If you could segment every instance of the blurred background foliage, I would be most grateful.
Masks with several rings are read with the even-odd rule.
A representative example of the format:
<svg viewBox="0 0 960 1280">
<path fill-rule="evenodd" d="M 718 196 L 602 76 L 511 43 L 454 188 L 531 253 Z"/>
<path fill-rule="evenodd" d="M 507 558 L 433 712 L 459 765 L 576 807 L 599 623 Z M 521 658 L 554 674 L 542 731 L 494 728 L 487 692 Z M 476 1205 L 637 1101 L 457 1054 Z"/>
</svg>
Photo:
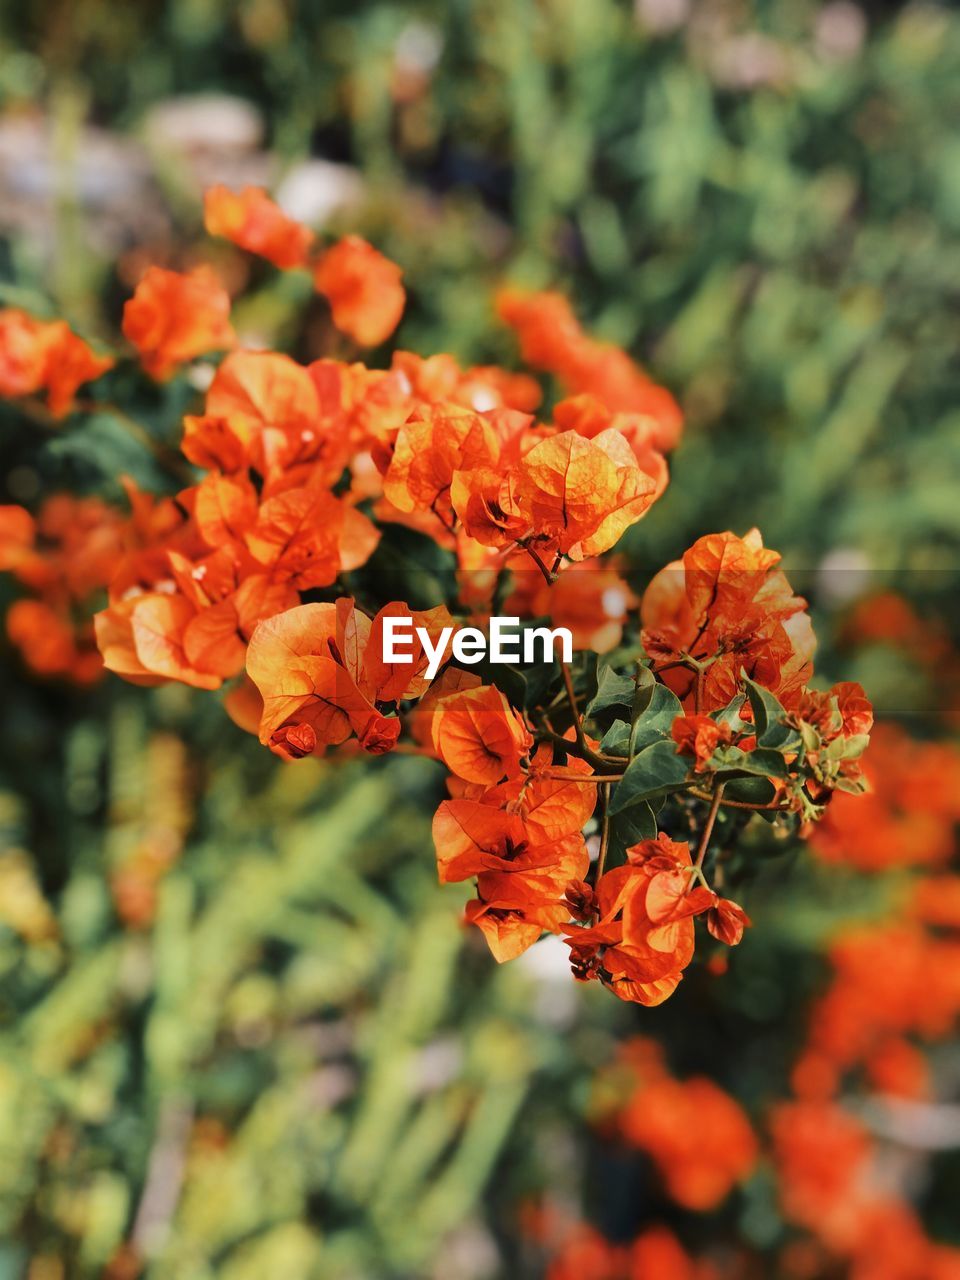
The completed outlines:
<svg viewBox="0 0 960 1280">
<path fill-rule="evenodd" d="M 844 616 L 856 599 L 892 587 L 950 640 L 958 631 L 960 250 L 960 17 L 946 6 L 725 0 L 454 0 L 448 3 L 187 0 L 136 5 L 53 0 L 3 7 L 0 29 L 0 294 L 4 303 L 66 318 L 89 336 L 115 332 L 123 299 L 146 260 L 185 265 L 201 251 L 200 191 L 214 181 L 267 184 L 291 212 L 325 229 L 360 229 L 403 266 L 411 296 L 400 345 L 510 363 L 513 344 L 492 322 L 491 290 L 503 280 L 567 289 L 590 328 L 629 347 L 681 398 L 689 424 L 665 499 L 626 541 L 636 585 L 706 531 L 759 525 L 815 608 L 825 677 L 863 678 L 880 709 L 928 735 L 956 725 L 956 665 L 928 670 L 893 646 L 845 647 Z M 146 694 L 111 678 L 87 693 L 31 681 L 9 649 L 4 656 L 0 884 L 0 1280 L 105 1276 L 170 1278 L 427 1277 L 470 1280 L 543 1274 L 543 1258 L 518 1225 L 522 1203 L 544 1193 L 622 1238 L 655 1217 L 696 1246 L 707 1227 L 660 1198 L 643 1168 L 605 1150 L 584 1122 L 593 1074 L 631 1030 L 662 1038 L 677 1071 L 707 1071 L 754 1113 L 783 1090 L 828 935 L 842 922 L 879 914 L 892 892 L 778 847 L 745 898 L 756 925 L 722 981 L 698 970 L 663 1009 L 639 1012 L 569 983 L 562 956 L 546 944 L 501 971 L 457 924 L 455 891 L 437 889 L 428 829 L 440 772 L 422 760 L 282 766 L 233 728 L 213 702 L 172 688 Z M 56 487 L 115 495 L 123 470 L 156 490 L 173 484 L 110 412 L 52 440 L 6 406 L 1 416 L 6 501 L 28 502 Z M 303 287 L 214 246 L 219 269 L 245 297 L 236 314 L 243 333 L 316 355 L 322 336 Z M 761 1174 L 707 1225 L 764 1253 L 787 1232 Z M 190 388 L 137 385 L 123 395 L 157 439 L 175 444 Z M 933 1228 L 960 1243 L 949 1191 L 960 1184 L 956 1150 L 919 1197 Z"/>
</svg>

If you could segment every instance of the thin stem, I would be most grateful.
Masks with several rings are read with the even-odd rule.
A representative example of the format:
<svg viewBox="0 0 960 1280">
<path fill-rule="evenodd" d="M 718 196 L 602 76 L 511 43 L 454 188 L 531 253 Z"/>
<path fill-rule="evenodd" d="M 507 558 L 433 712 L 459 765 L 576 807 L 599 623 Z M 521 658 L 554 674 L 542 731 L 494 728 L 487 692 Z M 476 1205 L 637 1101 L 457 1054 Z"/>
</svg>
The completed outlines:
<svg viewBox="0 0 960 1280">
<path fill-rule="evenodd" d="M 539 568 L 547 584 L 552 586 L 555 583 L 557 575 L 556 570 L 550 570 L 535 549 L 530 544 L 523 544 L 524 548 Z"/>
<path fill-rule="evenodd" d="M 603 874 L 609 847 L 610 833 L 610 818 L 609 811 L 610 789 L 609 785 L 604 785 L 601 790 L 600 797 L 603 811 L 601 822 L 601 839 L 595 871 L 594 880 L 594 887 L 598 884 Z"/>
<path fill-rule="evenodd" d="M 539 741 L 547 740 L 563 748 L 565 752 L 588 762 L 601 774 L 610 775 L 610 765 L 615 765 L 618 773 L 624 762 L 623 758 L 608 756 L 593 751 L 585 744 L 582 748 L 579 743 L 563 736 L 555 731 L 545 715 L 540 718 L 537 732 Z"/>
<path fill-rule="evenodd" d="M 561 662 L 560 666 L 568 700 L 574 719 L 574 725 L 578 743 L 583 747 L 585 743 L 585 739 L 571 673 L 567 663 Z"/>
<path fill-rule="evenodd" d="M 709 844 L 710 839 L 722 800 L 722 795 L 725 784 L 721 782 L 717 785 L 713 794 L 710 807 L 701 837 L 694 865 L 694 874 L 691 878 L 691 887 L 697 878 L 696 873 L 701 871 Z"/>
<path fill-rule="evenodd" d="M 603 785 L 621 780 L 626 774 L 622 773 L 608 773 L 591 775 L 565 774 L 555 773 L 547 770 L 540 773 L 539 776 L 552 780 L 561 781 L 584 785 Z"/>
</svg>

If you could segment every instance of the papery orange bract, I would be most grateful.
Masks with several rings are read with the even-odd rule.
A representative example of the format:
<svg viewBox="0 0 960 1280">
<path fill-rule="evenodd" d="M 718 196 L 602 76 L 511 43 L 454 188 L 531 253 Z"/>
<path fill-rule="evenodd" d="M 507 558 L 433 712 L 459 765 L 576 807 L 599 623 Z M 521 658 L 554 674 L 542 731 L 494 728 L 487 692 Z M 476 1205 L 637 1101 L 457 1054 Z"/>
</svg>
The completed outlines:
<svg viewBox="0 0 960 1280">
<path fill-rule="evenodd" d="M 657 494 L 654 480 L 639 468 L 625 439 L 615 430 L 605 431 L 590 441 L 573 431 L 563 432 L 536 445 L 524 458 L 517 472 L 516 495 L 539 539 L 552 549 L 577 560 L 600 554 L 614 545 L 626 529 L 646 512 Z"/>
<path fill-rule="evenodd" d="M 442 699 L 435 706 L 431 728 L 434 749 L 450 770 L 466 781 L 492 785 L 519 773 L 521 762 L 531 747 L 533 740 L 521 717 L 510 705 L 501 691 L 494 686 L 486 686 L 456 693 Z"/>
<path fill-rule="evenodd" d="M 2 309 L 0 313 L 0 397 L 15 398 L 46 390 L 49 410 L 54 417 L 61 417 L 71 409 L 77 389 L 82 385 L 99 377 L 115 364 L 111 356 L 99 356 L 62 321 L 42 322 L 17 309 Z"/>
<path fill-rule="evenodd" d="M 662 832 L 655 840 L 647 840 L 627 850 L 627 863 L 604 873 L 596 886 L 598 920 L 587 928 L 569 927 L 566 941 L 571 948 L 571 962 L 575 976 L 585 979 L 598 976 L 619 998 L 647 1005 L 657 1005 L 673 993 L 694 953 L 694 929 L 692 917 L 715 905 L 716 895 L 701 887 L 691 888 L 689 846 L 684 842 L 675 842 Z"/>
<path fill-rule="evenodd" d="M 721 898 L 707 912 L 705 917 L 707 928 L 711 935 L 729 946 L 737 945 L 742 940 L 744 929 L 750 926 L 751 921 L 739 904 L 727 899 Z"/>
<path fill-rule="evenodd" d="M 677 746 L 677 753 L 695 757 L 695 768 L 699 771 L 705 767 L 719 745 L 727 744 L 732 741 L 732 731 L 729 724 L 718 722 L 707 716 L 699 715 L 676 717 L 671 729 L 671 735 Z"/>
<path fill-rule="evenodd" d="M 504 548 L 512 545 L 527 535 L 531 527 L 530 519 L 516 497 L 516 477 L 511 471 L 504 472 L 501 467 L 479 465 L 470 470 L 453 472 L 450 483 L 450 502 L 466 537 L 485 548 Z M 466 557 L 460 555 L 461 565 Z"/>
<path fill-rule="evenodd" d="M 243 653 L 227 653 L 226 671 L 203 671 L 194 666 L 187 655 L 185 634 L 189 625 L 198 616 L 194 608 L 180 595 L 151 595 L 136 601 L 130 615 L 130 622 L 134 647 L 138 660 L 149 673 L 203 688 L 214 689 L 219 687 L 225 677 L 237 673 L 243 662 Z"/>
<path fill-rule="evenodd" d="M 235 341 L 230 321 L 230 297 L 213 272 L 208 267 L 198 267 L 184 274 L 151 266 L 143 275 L 132 298 L 125 304 L 122 327 L 124 335 L 138 350 L 143 367 L 150 376 L 158 380 L 168 379 L 178 366 L 201 355 L 231 347 Z"/>
<path fill-rule="evenodd" d="M 533 842 L 561 839 L 567 835 L 580 832 L 593 814 L 596 800 L 592 787 L 584 784 L 583 778 L 593 773 L 590 765 L 571 757 L 566 766 L 558 767 L 552 765 L 553 749 L 544 743 L 537 751 L 526 774 L 471 793 L 473 797 L 488 805 L 497 805 L 520 815 Z"/>
<path fill-rule="evenodd" d="M 308 482 L 312 485 L 334 485 L 347 466 L 351 443 L 339 397 L 340 384 L 338 379 L 336 403 L 325 403 L 319 388 L 328 380 L 280 353 L 241 351 L 230 354 L 219 367 L 206 396 L 204 415 L 186 417 L 183 451 L 197 465 L 230 473 L 250 466 L 265 478 L 267 494 Z"/>
<path fill-rule="evenodd" d="M 226 238 L 245 250 L 263 257 L 281 269 L 294 268 L 305 264 L 314 237 L 310 230 L 286 215 L 262 188 L 247 186 L 237 193 L 223 186 L 214 186 L 204 193 L 204 223 L 209 234 Z"/>
<path fill-rule="evenodd" d="M 741 539 L 729 532 L 700 538 L 685 554 L 682 561 L 667 566 L 650 582 L 641 603 L 642 641 L 656 669 L 663 667 L 663 681 L 677 693 L 688 712 L 704 713 L 724 707 L 738 690 L 741 669 L 776 695 L 785 706 L 795 706 L 812 671 L 812 655 L 815 644 L 804 601 L 793 594 L 784 575 L 775 568 L 780 555 L 764 548 L 759 533 L 755 529 Z M 708 665 L 701 678 L 681 661 L 685 653 Z"/>
<path fill-rule="evenodd" d="M 353 235 L 344 238 L 325 252 L 314 269 L 315 288 L 329 300 L 335 326 L 361 346 L 374 347 L 385 341 L 395 330 L 402 316 L 406 299 L 401 269 L 359 236 Z"/>
<path fill-rule="evenodd" d="M 655 421 L 643 415 L 611 412 L 596 396 L 584 394 L 559 402 L 554 409 L 554 421 L 560 430 L 573 430 L 588 439 L 592 439 L 609 429 L 615 429 L 626 439 L 640 468 L 654 480 L 656 496 L 660 496 L 666 487 L 669 479 L 669 472 L 663 449 L 671 446 L 664 443 Z"/>
<path fill-rule="evenodd" d="M 384 477 L 384 495 L 399 511 L 433 510 L 443 517 L 444 505 L 455 471 L 487 466 L 499 458 L 499 446 L 494 430 L 484 418 L 455 407 L 433 406 L 418 411 L 398 432 Z"/>
<path fill-rule="evenodd" d="M 399 732 L 399 719 L 381 714 L 376 705 L 419 696 L 424 687 L 422 654 L 409 664 L 385 665 L 379 635 L 383 616 L 388 613 L 404 614 L 433 634 L 448 621 L 444 609 L 418 613 L 401 604 L 387 605 L 374 621 L 356 609 L 353 601 L 343 597 L 334 604 L 305 604 L 266 619 L 254 631 L 247 654 L 247 673 L 264 699 L 260 728 L 260 740 L 288 758 L 304 755 L 302 726 L 308 725 L 313 732 L 313 748 L 320 751 L 355 735 L 364 749 L 375 754 L 391 749 Z"/>
<path fill-rule="evenodd" d="M 498 961 L 513 959 L 537 940 L 544 930 L 558 932 L 570 915 L 563 897 L 566 884 L 582 877 L 590 863 L 585 843 L 577 831 L 537 844 L 520 816 L 468 798 L 442 802 L 434 818 L 433 833 L 442 884 L 477 877 L 477 899 L 466 907 L 466 919 L 482 930 L 492 953 Z"/>
</svg>

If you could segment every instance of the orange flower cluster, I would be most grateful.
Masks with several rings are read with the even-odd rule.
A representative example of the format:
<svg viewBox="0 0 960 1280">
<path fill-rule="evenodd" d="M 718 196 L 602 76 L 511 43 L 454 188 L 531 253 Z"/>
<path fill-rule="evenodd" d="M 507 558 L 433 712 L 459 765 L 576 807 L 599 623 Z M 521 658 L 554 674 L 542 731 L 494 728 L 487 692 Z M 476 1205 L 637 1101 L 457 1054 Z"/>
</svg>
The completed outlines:
<svg viewBox="0 0 960 1280">
<path fill-rule="evenodd" d="M 546 1280 L 718 1280 L 720 1273 L 709 1263 L 696 1261 L 688 1255 L 672 1232 L 665 1227 L 657 1226 L 649 1228 L 627 1245 L 613 1244 L 598 1232 L 582 1224 L 569 1231 L 553 1256 L 546 1272 Z"/>
<path fill-rule="evenodd" d="M 817 817 L 835 789 L 859 789 L 857 760 L 869 731 L 870 709 L 857 685 L 810 693 L 813 639 L 805 609 L 756 532 L 705 537 L 648 585 L 639 609 L 620 562 L 601 559 L 658 499 L 668 481 L 665 456 L 682 429 L 678 406 L 624 352 L 585 333 L 559 295 L 503 293 L 498 304 L 532 367 L 550 371 L 570 393 L 545 421 L 535 416 L 543 391 L 532 374 L 395 350 L 386 369 L 328 357 L 303 364 L 274 351 L 237 349 L 227 293 L 207 266 L 182 273 L 151 266 L 124 310 L 123 330 L 150 376 L 164 380 L 196 357 L 227 350 L 182 426 L 183 473 L 194 481 L 159 502 L 130 489 L 131 517 L 84 507 L 91 545 L 76 518 L 60 534 L 16 508 L 7 513 L 5 565 L 42 596 L 19 610 L 45 605 L 62 615 L 105 587 L 107 604 L 94 619 L 105 667 L 141 685 L 171 681 L 225 693 L 229 715 L 285 761 L 320 755 L 332 748 L 381 754 L 401 747 L 440 759 L 452 775 L 433 827 L 440 881 L 474 881 L 477 895 L 466 911 L 500 961 L 519 955 L 546 931 L 565 937 L 576 977 L 599 980 L 623 999 L 654 1005 L 671 995 L 693 957 L 696 915 L 716 939 L 736 945 L 749 921 L 742 909 L 707 885 L 711 838 L 726 830 L 724 788 L 760 783 L 728 803 L 793 819 Z M 213 189 L 204 203 L 207 229 L 283 268 L 309 268 L 339 330 L 361 345 L 379 346 L 397 326 L 405 303 L 400 269 L 355 235 L 317 251 L 312 233 L 288 217 L 262 191 Z M 443 648 L 460 621 L 484 624 L 496 607 L 570 626 L 582 655 L 575 668 L 550 663 L 495 683 Z M 377 549 L 396 524 L 432 541 L 447 558 L 448 597 L 416 610 L 382 588 L 391 548 Z M 37 666 L 63 672 L 78 668 L 75 656 L 41 657 L 55 630 L 36 619 L 17 633 Z M 385 658 L 386 621 L 409 618 L 419 633 L 406 662 Z M 79 593 L 58 557 L 70 552 L 90 579 Z M 56 590 L 31 567 L 37 554 L 56 563 Z M 595 661 L 616 648 L 630 675 Z M 696 854 L 668 832 L 699 830 Z"/>
<path fill-rule="evenodd" d="M 66 493 L 46 498 L 36 518 L 20 506 L 0 507 L 0 571 L 10 572 L 31 594 L 13 602 L 6 614 L 6 632 L 28 666 L 40 676 L 66 676 L 82 685 L 99 679 L 104 667 L 94 639 L 90 606 L 109 581 L 129 533 L 127 520 L 96 498 L 77 499 Z"/>
<path fill-rule="evenodd" d="M 789 1221 L 808 1230 L 830 1258 L 844 1260 L 851 1280 L 955 1280 L 960 1273 L 960 1250 L 932 1243 L 913 1209 L 896 1195 L 884 1190 L 875 1166 L 876 1148 L 868 1132 L 857 1119 L 832 1102 L 803 1101 L 780 1104 L 771 1115 L 773 1152 L 783 1210 Z M 821 1257 L 818 1270 L 806 1274 L 826 1274 L 830 1261 Z"/>
<path fill-rule="evenodd" d="M 846 864 L 864 872 L 876 872 L 899 867 L 942 867 L 952 856 L 955 848 L 954 829 L 960 818 L 960 752 L 951 744 L 916 741 L 894 725 L 884 723 L 875 730 L 862 768 L 871 790 L 862 798 L 840 795 L 830 807 L 824 821 L 812 835 L 812 847 L 819 858 L 830 864 Z"/>
<path fill-rule="evenodd" d="M 594 418 L 615 416 L 616 420 L 603 425 L 619 427 L 635 447 L 647 439 L 660 453 L 671 451 L 679 441 L 683 423 L 681 411 L 669 391 L 653 382 L 618 346 L 591 338 L 582 330 L 567 299 L 559 293 L 526 292 L 506 288 L 497 299 L 500 317 L 518 333 L 523 358 L 530 367 L 551 372 L 578 398 L 571 411 L 589 414 Z"/>
<path fill-rule="evenodd" d="M 179 366 L 199 356 L 231 347 L 236 339 L 230 321 L 231 298 L 213 272 L 208 267 L 199 267 L 187 273 L 182 273 L 151 266 L 143 275 L 132 298 L 124 305 L 122 333 L 138 351 L 144 370 L 153 378 L 161 381 L 170 378 Z"/>
<path fill-rule="evenodd" d="M 437 697 L 429 711 L 433 749 L 455 774 L 450 784 L 455 798 L 441 803 L 432 826 L 441 883 L 476 879 L 477 897 L 467 908 L 467 919 L 481 929 L 494 956 L 501 961 L 514 958 L 539 939 L 544 931 L 561 932 L 571 911 L 564 896 L 570 883 L 581 881 L 590 863 L 582 831 L 593 811 L 596 797 L 582 781 L 591 771 L 587 764 L 573 759 L 566 767 L 552 768 L 554 753 L 549 743 L 540 746 L 532 759 L 527 759 L 533 739 L 520 718 L 497 688 L 478 685 Z"/>
<path fill-rule="evenodd" d="M 62 321 L 42 322 L 17 309 L 0 309 L 0 397 L 14 399 L 33 395 L 45 390 L 49 411 L 54 418 L 61 418 L 72 408 L 75 395 L 80 386 L 99 377 L 114 365 L 113 357 L 98 355 Z"/>
<path fill-rule="evenodd" d="M 312 264 L 315 289 L 328 300 L 335 327 L 363 347 L 376 347 L 388 339 L 401 320 L 406 300 L 401 269 L 359 236 L 348 236 L 319 255 Z M 239 194 L 219 185 L 206 192 L 204 211 L 207 232 L 228 239 L 245 250 L 263 257 L 280 269 L 310 267 L 314 237 L 311 231 L 287 216 L 261 189 L 247 187 Z"/>
<path fill-rule="evenodd" d="M 760 1148 L 749 1120 L 738 1103 L 706 1076 L 679 1080 L 669 1072 L 661 1047 L 650 1039 L 633 1038 L 622 1045 L 616 1063 L 598 1078 L 596 1089 L 596 1121 L 628 1145 L 648 1154 L 656 1166 L 668 1195 L 678 1204 L 695 1211 L 709 1211 L 722 1203 L 737 1184 L 750 1175 L 758 1160 Z"/>
<path fill-rule="evenodd" d="M 688 711 L 700 714 L 723 708 L 738 691 L 741 670 L 775 694 L 785 707 L 795 708 L 812 673 L 815 642 L 804 599 L 794 595 L 784 574 L 776 568 L 781 556 L 763 546 L 761 534 L 754 529 L 742 539 L 728 533 L 701 537 L 683 556 L 656 575 L 645 592 L 641 608 L 643 646 L 667 685 L 672 688 Z"/>
<path fill-rule="evenodd" d="M 585 923 L 581 926 L 571 925 L 567 932 L 574 975 L 584 980 L 596 977 L 623 999 L 646 1005 L 661 1004 L 676 988 L 694 954 L 694 916 L 706 913 L 708 931 L 730 945 L 739 942 L 749 918 L 737 904 L 727 901 L 702 884 L 696 885 L 688 843 L 671 840 L 664 832 L 626 850 L 626 863 L 602 874 L 594 887 L 573 884 L 568 894 L 572 914 Z"/>
<path fill-rule="evenodd" d="M 834 975 L 827 993 L 814 1005 L 807 1049 L 795 1067 L 793 1078 L 796 1091 L 804 1097 L 830 1097 L 839 1090 L 844 1074 L 862 1065 L 870 1082 L 881 1092 L 923 1097 L 929 1084 L 925 1058 L 907 1037 L 935 1040 L 949 1034 L 960 1014 L 960 912 L 956 908 L 959 881 L 952 878 L 919 882 L 911 916 L 906 920 L 847 931 L 828 950 Z M 924 917 L 930 911 L 940 925 L 950 904 L 956 913 L 948 933 L 931 931 Z M 882 989 L 877 987 L 877 972 L 885 974 Z"/>
</svg>

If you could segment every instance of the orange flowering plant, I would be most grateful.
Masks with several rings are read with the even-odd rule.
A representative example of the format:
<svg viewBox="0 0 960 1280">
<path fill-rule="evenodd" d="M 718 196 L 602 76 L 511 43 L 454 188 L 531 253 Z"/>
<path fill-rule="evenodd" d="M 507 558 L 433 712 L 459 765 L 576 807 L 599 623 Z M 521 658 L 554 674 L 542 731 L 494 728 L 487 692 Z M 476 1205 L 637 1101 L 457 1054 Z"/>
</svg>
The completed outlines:
<svg viewBox="0 0 960 1280">
<path fill-rule="evenodd" d="M 622 999 L 656 1005 L 673 993 L 694 954 L 698 928 L 729 947 L 751 922 L 741 905 L 723 896 L 723 861 L 753 817 L 807 831 L 839 792 L 863 791 L 860 763 L 873 712 L 859 684 L 811 689 L 814 638 L 806 608 L 758 532 L 708 534 L 645 583 L 613 549 L 661 497 L 683 421 L 676 401 L 623 351 L 584 332 L 562 295 L 504 289 L 496 302 L 500 319 L 516 332 L 528 373 L 488 365 L 464 368 L 450 355 L 394 350 L 388 361 L 361 362 L 356 348 L 382 348 L 400 323 L 406 300 L 401 269 L 356 235 L 326 247 L 258 190 L 211 190 L 205 202 L 206 229 L 283 270 L 307 272 L 326 305 L 330 346 L 305 363 L 247 340 L 224 285 L 207 265 L 180 272 L 150 266 L 123 310 L 122 331 L 142 370 L 134 376 L 120 346 L 101 356 L 62 323 L 45 324 L 13 309 L 1 313 L 0 389 L 46 430 L 62 419 L 79 432 L 121 378 L 181 379 L 184 408 L 178 452 L 123 414 L 129 429 L 179 481 L 177 492 L 152 497 L 126 480 L 128 511 L 88 498 L 47 495 L 34 513 L 16 505 L 0 511 L 0 563 L 25 589 L 7 616 L 8 635 L 35 671 L 90 682 L 103 668 L 139 685 L 173 682 L 223 694 L 229 716 L 287 762 L 330 752 L 418 753 L 443 763 L 450 777 L 432 827 L 441 882 L 473 881 L 477 893 L 465 912 L 499 961 L 516 957 L 548 932 L 565 939 L 576 979 L 598 980 Z M 533 638 L 556 626 L 570 631 L 571 656 L 484 665 L 444 648 L 458 624 L 483 629 L 501 611 Z M 412 650 L 399 661 L 385 639 L 395 618 L 412 620 Z M 557 397 L 547 412 L 536 373 L 550 374 Z M 408 556 L 420 572 L 396 570 Z"/>
</svg>

